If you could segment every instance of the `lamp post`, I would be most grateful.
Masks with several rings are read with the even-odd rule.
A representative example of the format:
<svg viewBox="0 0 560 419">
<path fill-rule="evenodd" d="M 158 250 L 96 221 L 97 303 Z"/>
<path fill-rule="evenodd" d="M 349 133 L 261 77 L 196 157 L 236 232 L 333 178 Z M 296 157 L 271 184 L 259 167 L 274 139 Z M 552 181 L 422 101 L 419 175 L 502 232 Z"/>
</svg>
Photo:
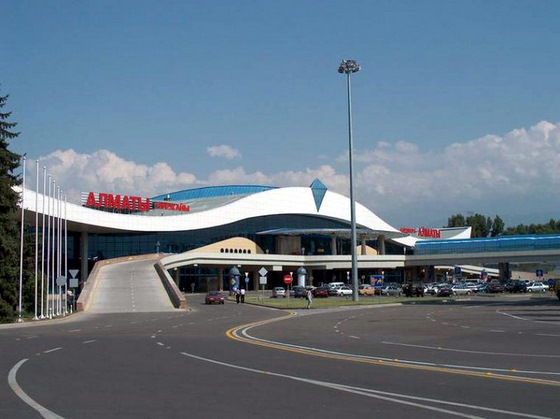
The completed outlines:
<svg viewBox="0 0 560 419">
<path fill-rule="evenodd" d="M 351 89 L 351 74 L 361 70 L 361 66 L 357 64 L 355 60 L 342 60 L 338 70 L 339 73 L 346 74 L 347 80 L 348 127 L 349 139 L 349 169 L 350 191 L 351 213 L 351 248 L 352 270 L 352 279 L 353 301 L 358 301 L 358 274 L 356 249 L 357 245 L 356 228 L 355 202 L 354 199 L 353 174 L 353 150 L 352 127 Z"/>
</svg>

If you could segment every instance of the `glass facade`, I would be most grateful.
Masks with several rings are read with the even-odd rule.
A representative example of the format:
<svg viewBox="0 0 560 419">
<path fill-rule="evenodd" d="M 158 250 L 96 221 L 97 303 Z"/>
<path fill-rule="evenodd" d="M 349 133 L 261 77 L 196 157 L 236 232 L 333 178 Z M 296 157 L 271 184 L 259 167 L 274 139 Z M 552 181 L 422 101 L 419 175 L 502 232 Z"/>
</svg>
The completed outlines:
<svg viewBox="0 0 560 419">
<path fill-rule="evenodd" d="M 234 223 L 213 228 L 198 230 L 178 232 L 132 233 L 89 234 L 88 239 L 88 259 L 102 259 L 153 253 L 159 251 L 163 253 L 181 253 L 234 237 L 244 237 L 253 241 L 263 249 L 267 249 L 272 253 L 276 252 L 274 235 L 256 234 L 260 232 L 284 228 L 297 229 L 348 228 L 347 224 L 333 220 L 301 215 L 276 215 L 245 220 Z M 310 235 L 302 237 L 302 245 L 306 250 L 306 254 L 331 254 L 331 236 Z"/>
<path fill-rule="evenodd" d="M 560 249 L 560 235 L 523 235 L 521 236 L 505 236 L 489 238 L 480 238 L 456 240 L 434 240 L 417 242 L 413 254 L 420 255 L 454 254 L 467 253 L 485 253 L 498 252 L 547 250 Z"/>
</svg>

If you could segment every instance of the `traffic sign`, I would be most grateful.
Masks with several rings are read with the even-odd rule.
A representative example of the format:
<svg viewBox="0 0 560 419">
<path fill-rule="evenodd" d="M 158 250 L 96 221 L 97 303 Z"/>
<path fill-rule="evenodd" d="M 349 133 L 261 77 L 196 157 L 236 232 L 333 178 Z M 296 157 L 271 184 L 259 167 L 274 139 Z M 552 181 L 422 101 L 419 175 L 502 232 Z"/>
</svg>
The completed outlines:
<svg viewBox="0 0 560 419">
<path fill-rule="evenodd" d="M 258 272 L 261 276 L 266 276 L 268 272 L 263 266 Z"/>
<path fill-rule="evenodd" d="M 62 286 L 66 285 L 66 277 L 64 276 L 60 276 L 56 278 L 56 283 L 58 286 Z"/>
<path fill-rule="evenodd" d="M 287 284 L 291 284 L 293 280 L 293 277 L 290 275 L 285 275 L 283 279 L 284 279 L 284 283 Z"/>
</svg>

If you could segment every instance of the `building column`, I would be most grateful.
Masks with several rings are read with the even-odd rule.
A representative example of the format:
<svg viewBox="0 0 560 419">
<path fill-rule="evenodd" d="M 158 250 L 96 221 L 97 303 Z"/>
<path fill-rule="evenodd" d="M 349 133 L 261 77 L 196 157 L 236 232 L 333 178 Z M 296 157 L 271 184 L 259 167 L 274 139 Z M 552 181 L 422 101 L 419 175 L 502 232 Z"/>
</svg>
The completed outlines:
<svg viewBox="0 0 560 419">
<path fill-rule="evenodd" d="M 361 250 L 360 254 L 362 255 L 366 255 L 367 253 L 367 251 L 366 240 L 364 236 L 361 236 L 360 239 L 361 246 Z"/>
<path fill-rule="evenodd" d="M 385 236 L 383 235 L 379 235 L 377 240 L 378 248 L 378 254 L 381 255 L 385 255 L 386 251 L 385 244 Z"/>
<path fill-rule="evenodd" d="M 81 232 L 80 241 L 80 247 L 81 267 L 80 269 L 81 273 L 80 277 L 82 281 L 86 281 L 89 275 L 88 268 L 88 232 Z"/>
<path fill-rule="evenodd" d="M 500 281 L 504 282 L 509 280 L 510 278 L 511 280 L 511 274 L 510 267 L 509 263 L 505 262 L 500 262 L 498 265 L 499 271 L 499 275 Z"/>
<path fill-rule="evenodd" d="M 223 267 L 219 266 L 217 270 L 218 272 L 218 290 L 223 291 Z"/>
<path fill-rule="evenodd" d="M 331 255 L 337 255 L 337 240 L 336 235 L 332 235 L 331 238 Z"/>
</svg>

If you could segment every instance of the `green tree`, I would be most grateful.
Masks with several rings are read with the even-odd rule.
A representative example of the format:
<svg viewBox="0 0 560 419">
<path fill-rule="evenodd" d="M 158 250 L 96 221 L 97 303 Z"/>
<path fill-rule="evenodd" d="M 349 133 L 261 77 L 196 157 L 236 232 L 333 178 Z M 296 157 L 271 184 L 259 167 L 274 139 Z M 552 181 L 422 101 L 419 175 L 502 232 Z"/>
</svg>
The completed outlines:
<svg viewBox="0 0 560 419">
<path fill-rule="evenodd" d="M 466 222 L 465 217 L 461 214 L 456 214 L 448 218 L 448 222 L 447 227 L 463 227 L 467 225 Z"/>
<path fill-rule="evenodd" d="M 19 133 L 12 131 L 18 123 L 9 121 L 12 112 L 2 112 L 9 96 L 0 96 L 0 322 L 8 322 L 13 321 L 18 302 L 17 293 L 19 266 L 19 238 L 18 213 L 17 204 L 20 196 L 14 191 L 13 187 L 21 184 L 19 177 L 13 173 L 18 168 L 20 156 L 8 150 L 9 141 L 18 137 Z"/>
<path fill-rule="evenodd" d="M 471 237 L 486 237 L 489 235 L 492 223 L 491 219 L 486 217 L 483 215 L 477 213 L 466 218 L 466 225 L 472 226 L 472 232 Z"/>
<path fill-rule="evenodd" d="M 492 223 L 492 225 L 490 234 L 493 238 L 500 235 L 504 232 L 505 224 L 501 218 L 497 215 L 496 215 Z"/>
</svg>

